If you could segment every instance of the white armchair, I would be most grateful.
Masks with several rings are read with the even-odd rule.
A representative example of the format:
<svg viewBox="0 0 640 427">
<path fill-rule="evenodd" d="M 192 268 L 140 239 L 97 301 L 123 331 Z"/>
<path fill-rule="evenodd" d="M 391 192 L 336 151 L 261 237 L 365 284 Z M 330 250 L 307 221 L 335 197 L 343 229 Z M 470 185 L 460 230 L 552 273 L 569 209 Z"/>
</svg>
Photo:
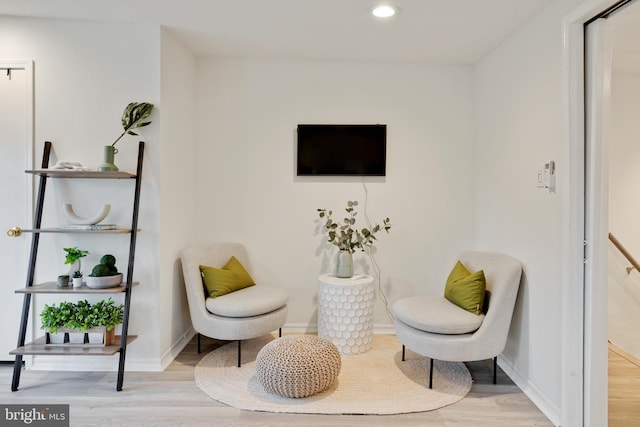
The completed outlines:
<svg viewBox="0 0 640 427">
<path fill-rule="evenodd" d="M 188 304 L 193 327 L 198 334 L 198 354 L 200 350 L 200 335 L 222 340 L 238 341 L 238 367 L 241 362 L 241 341 L 261 336 L 276 330 L 280 331 L 286 320 L 288 295 L 283 289 L 264 285 L 257 281 L 255 285 L 214 298 L 208 296 L 204 287 L 200 269 L 200 265 L 221 268 L 234 255 L 247 271 L 252 274 L 247 251 L 240 243 L 222 243 L 188 248 L 182 251 L 181 260 Z"/>
<path fill-rule="evenodd" d="M 403 361 L 405 353 L 405 347 L 419 354 L 430 358 L 430 371 L 429 388 L 433 386 L 433 359 L 462 362 L 481 360 L 493 358 L 494 365 L 493 382 L 496 383 L 496 366 L 497 356 L 504 350 L 521 278 L 522 268 L 520 262 L 504 254 L 471 251 L 461 253 L 459 259 L 471 273 L 483 269 L 486 280 L 487 298 L 484 314 L 475 315 L 451 303 L 442 296 L 419 296 L 403 298 L 395 302 L 393 306 L 396 334 L 403 346 Z"/>
</svg>

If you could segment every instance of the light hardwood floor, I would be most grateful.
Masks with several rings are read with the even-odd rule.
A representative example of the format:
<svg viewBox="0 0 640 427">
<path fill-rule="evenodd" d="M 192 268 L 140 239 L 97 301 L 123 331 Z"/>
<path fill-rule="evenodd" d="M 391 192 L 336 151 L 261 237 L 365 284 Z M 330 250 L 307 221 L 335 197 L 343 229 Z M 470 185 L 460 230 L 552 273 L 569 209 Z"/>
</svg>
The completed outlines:
<svg viewBox="0 0 640 427">
<path fill-rule="evenodd" d="M 488 361 L 468 363 L 474 382 L 470 393 L 460 402 L 435 411 L 391 416 L 319 415 L 282 414 L 244 411 L 229 407 L 210 398 L 194 384 L 193 368 L 203 355 L 224 343 L 203 338 L 203 352 L 198 356 L 194 339 L 164 372 L 129 372 L 125 374 L 123 391 L 115 392 L 116 372 L 64 372 L 24 371 L 21 378 L 20 389 L 12 393 L 10 389 L 12 366 L 0 365 L 0 403 L 15 404 L 23 403 L 70 404 L 71 426 L 243 426 L 301 426 L 364 427 L 383 426 L 387 427 L 422 426 L 552 426 L 552 424 L 503 372 L 499 370 L 497 386 L 491 383 L 492 362 Z"/>
<path fill-rule="evenodd" d="M 608 417 L 609 421 L 609 427 L 636 427 L 640 426 L 640 361 L 639 361 L 610 345 L 609 348 L 609 399 L 608 403 L 609 413 Z"/>
</svg>

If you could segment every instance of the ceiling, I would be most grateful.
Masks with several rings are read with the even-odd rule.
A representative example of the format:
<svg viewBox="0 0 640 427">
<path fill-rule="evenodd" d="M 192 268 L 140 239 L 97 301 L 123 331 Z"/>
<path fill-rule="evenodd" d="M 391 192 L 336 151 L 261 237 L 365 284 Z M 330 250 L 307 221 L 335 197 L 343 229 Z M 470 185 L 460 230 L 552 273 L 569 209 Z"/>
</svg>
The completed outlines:
<svg viewBox="0 0 640 427">
<path fill-rule="evenodd" d="M 20 16 L 142 23 L 165 26 L 197 56 L 267 57 L 271 58 L 445 63 L 450 64 L 473 64 L 488 54 L 519 27 L 523 25 L 552 0 L 389 0 L 402 11 L 385 22 L 368 14 L 370 7 L 384 0 L 93 0 L 0 0 L 0 14 Z"/>
</svg>

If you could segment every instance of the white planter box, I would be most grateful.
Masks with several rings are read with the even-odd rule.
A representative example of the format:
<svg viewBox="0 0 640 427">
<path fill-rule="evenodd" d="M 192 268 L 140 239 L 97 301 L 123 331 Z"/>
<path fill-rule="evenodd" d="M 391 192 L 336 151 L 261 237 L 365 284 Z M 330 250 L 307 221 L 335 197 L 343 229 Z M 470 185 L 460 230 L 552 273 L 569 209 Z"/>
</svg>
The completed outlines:
<svg viewBox="0 0 640 427">
<path fill-rule="evenodd" d="M 101 347 L 113 345 L 117 345 L 114 330 L 106 331 L 106 327 L 97 327 L 84 331 L 80 331 L 64 328 L 59 328 L 57 333 L 51 333 L 46 330 L 46 345 L 52 346 L 71 347 Z"/>
<path fill-rule="evenodd" d="M 83 332 L 68 332 L 69 339 L 69 343 L 72 344 L 84 344 L 85 340 L 85 333 Z"/>
<path fill-rule="evenodd" d="M 47 344 L 64 344 L 65 340 L 65 333 L 63 332 L 59 332 L 53 333 L 47 332 L 47 341 L 46 339 Z"/>
</svg>

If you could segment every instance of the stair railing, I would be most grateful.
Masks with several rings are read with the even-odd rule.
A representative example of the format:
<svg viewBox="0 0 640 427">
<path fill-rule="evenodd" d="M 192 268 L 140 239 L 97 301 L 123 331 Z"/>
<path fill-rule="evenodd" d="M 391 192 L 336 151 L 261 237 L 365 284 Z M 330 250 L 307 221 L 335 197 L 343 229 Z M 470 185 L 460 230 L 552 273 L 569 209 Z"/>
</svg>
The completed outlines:
<svg viewBox="0 0 640 427">
<path fill-rule="evenodd" d="M 640 271 L 640 266 L 638 263 L 623 245 L 619 241 L 612 233 L 608 234 L 609 239 L 625 258 L 631 263 L 631 267 L 626 267 L 627 274 L 630 274 L 632 270 Z"/>
</svg>

